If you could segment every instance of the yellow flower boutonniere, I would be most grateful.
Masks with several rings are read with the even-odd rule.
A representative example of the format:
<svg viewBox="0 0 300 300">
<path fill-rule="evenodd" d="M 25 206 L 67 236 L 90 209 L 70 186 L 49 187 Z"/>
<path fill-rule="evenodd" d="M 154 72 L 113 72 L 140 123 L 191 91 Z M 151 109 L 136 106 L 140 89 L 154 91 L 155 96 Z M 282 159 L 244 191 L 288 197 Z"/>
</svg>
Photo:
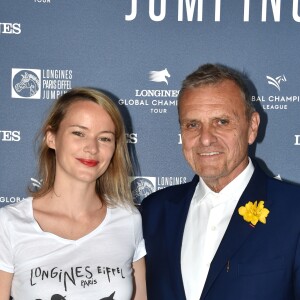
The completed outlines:
<svg viewBox="0 0 300 300">
<path fill-rule="evenodd" d="M 259 203 L 256 201 L 253 203 L 249 201 L 245 206 L 241 206 L 238 210 L 239 214 L 242 216 L 245 221 L 250 222 L 250 225 L 255 226 L 259 220 L 261 222 L 266 225 L 266 218 L 268 215 L 270 211 L 266 208 L 264 206 L 264 201 L 259 201 Z"/>
</svg>

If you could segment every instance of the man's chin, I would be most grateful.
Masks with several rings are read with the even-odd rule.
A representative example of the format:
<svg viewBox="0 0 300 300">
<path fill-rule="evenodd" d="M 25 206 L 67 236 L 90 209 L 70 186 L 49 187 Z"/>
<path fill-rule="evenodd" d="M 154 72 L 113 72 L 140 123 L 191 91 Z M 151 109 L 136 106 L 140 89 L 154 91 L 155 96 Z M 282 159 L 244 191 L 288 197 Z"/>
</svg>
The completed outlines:
<svg viewBox="0 0 300 300">
<path fill-rule="evenodd" d="M 222 172 L 218 168 L 214 168 L 214 166 L 209 166 L 205 168 L 201 167 L 196 169 L 196 172 L 201 178 L 209 180 L 216 180 L 222 176 Z"/>
</svg>

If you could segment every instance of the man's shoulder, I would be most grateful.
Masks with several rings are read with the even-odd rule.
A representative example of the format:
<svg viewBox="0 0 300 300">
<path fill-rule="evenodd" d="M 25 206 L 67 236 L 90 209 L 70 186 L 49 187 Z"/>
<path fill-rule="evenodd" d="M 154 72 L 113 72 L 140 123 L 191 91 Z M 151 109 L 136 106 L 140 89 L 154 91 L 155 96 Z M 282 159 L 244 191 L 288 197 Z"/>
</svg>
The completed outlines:
<svg viewBox="0 0 300 300">
<path fill-rule="evenodd" d="M 255 171 L 253 177 L 255 180 L 255 184 L 257 185 L 266 183 L 268 192 L 270 195 L 271 193 L 273 197 L 275 196 L 279 197 L 283 195 L 288 196 L 292 195 L 294 199 L 300 196 L 300 184 L 295 183 L 287 181 L 287 180 L 276 177 L 273 175 L 268 171 L 256 164 Z"/>
<path fill-rule="evenodd" d="M 300 197 L 300 185 L 295 183 L 289 182 L 284 180 L 280 180 L 275 178 L 270 178 L 269 176 L 268 180 L 269 188 L 272 192 L 277 194 L 280 195 L 284 194 L 285 195 L 294 195 Z"/>
</svg>

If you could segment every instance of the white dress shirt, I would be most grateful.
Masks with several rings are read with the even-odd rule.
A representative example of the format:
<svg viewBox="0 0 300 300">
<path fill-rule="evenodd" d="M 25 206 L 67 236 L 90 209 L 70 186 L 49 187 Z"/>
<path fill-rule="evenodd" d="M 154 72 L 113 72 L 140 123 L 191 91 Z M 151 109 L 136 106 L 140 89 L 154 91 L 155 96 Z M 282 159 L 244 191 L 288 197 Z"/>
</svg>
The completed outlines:
<svg viewBox="0 0 300 300">
<path fill-rule="evenodd" d="M 249 163 L 245 170 L 224 188 L 218 193 L 213 192 L 204 182 L 201 177 L 195 191 L 190 206 L 185 226 L 181 252 L 181 268 L 185 292 L 187 300 L 199 300 L 206 280 L 210 265 L 224 235 L 230 220 L 238 201 L 247 185 L 254 171 L 254 167 L 249 157 Z"/>
</svg>

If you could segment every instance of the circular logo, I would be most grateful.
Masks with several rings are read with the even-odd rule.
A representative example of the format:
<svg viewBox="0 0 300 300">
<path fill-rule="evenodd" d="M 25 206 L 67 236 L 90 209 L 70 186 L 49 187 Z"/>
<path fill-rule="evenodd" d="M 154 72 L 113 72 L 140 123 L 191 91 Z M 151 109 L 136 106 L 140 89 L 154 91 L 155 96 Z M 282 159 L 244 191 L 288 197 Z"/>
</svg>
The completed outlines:
<svg viewBox="0 0 300 300">
<path fill-rule="evenodd" d="M 13 87 L 15 91 L 20 97 L 29 98 L 34 96 L 39 90 L 39 79 L 37 75 L 33 72 L 29 70 L 23 70 L 15 74 L 15 75 L 13 79 Z"/>
<path fill-rule="evenodd" d="M 133 197 L 135 204 L 140 205 L 145 197 L 146 197 L 151 194 L 154 190 L 155 189 L 153 183 L 148 179 L 140 177 L 135 179 L 131 182 L 131 189 Z"/>
</svg>

